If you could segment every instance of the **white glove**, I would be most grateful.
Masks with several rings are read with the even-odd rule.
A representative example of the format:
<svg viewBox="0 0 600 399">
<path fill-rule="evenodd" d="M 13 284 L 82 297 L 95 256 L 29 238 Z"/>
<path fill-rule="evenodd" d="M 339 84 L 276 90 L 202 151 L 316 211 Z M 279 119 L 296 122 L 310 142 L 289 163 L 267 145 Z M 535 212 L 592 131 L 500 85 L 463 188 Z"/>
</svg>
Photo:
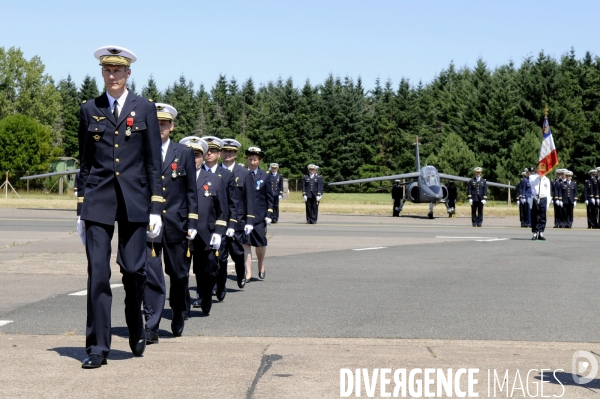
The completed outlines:
<svg viewBox="0 0 600 399">
<path fill-rule="evenodd" d="M 197 230 L 195 229 L 189 229 L 187 238 L 188 240 L 192 240 L 196 237 L 197 233 Z"/>
<path fill-rule="evenodd" d="M 481 201 L 484 206 L 486 204 L 486 200 L 485 199 Z"/>
<path fill-rule="evenodd" d="M 525 198 L 522 197 L 520 200 L 522 204 L 525 204 Z"/>
<path fill-rule="evenodd" d="M 267 217 L 265 217 L 265 221 L 267 225 L 270 225 L 272 221 L 273 220 Z"/>
<path fill-rule="evenodd" d="M 550 201 L 547 201 L 547 210 L 548 210 L 550 205 Z"/>
<path fill-rule="evenodd" d="M 560 207 L 563 207 L 563 201 L 559 201 L 559 203 Z"/>
<path fill-rule="evenodd" d="M 160 215 L 154 214 L 150 214 L 149 223 L 149 230 L 147 231 L 148 237 L 152 238 L 156 238 L 160 233 L 162 226 L 162 220 Z"/>
<path fill-rule="evenodd" d="M 597 203 L 596 202 L 594 198 L 591 198 L 591 203 L 593 204 Z"/>
<path fill-rule="evenodd" d="M 317 196 L 316 199 L 318 201 L 320 201 L 322 197 L 321 196 Z"/>
<path fill-rule="evenodd" d="M 473 205 L 473 201 L 474 200 L 470 199 L 469 200 L 470 205 Z"/>
<path fill-rule="evenodd" d="M 244 233 L 247 235 L 249 235 L 253 230 L 253 225 L 245 225 L 244 229 Z"/>
<path fill-rule="evenodd" d="M 81 241 L 84 246 L 86 245 L 85 224 L 85 221 L 82 221 L 79 216 L 77 220 L 77 230 L 79 237 Z"/>
<path fill-rule="evenodd" d="M 279 200 L 282 200 L 283 198 L 283 196 L 281 195 L 279 195 Z"/>
<path fill-rule="evenodd" d="M 577 204 L 577 201 L 574 201 L 574 208 Z"/>
<path fill-rule="evenodd" d="M 304 194 L 303 198 L 306 203 L 307 200 L 307 196 L 305 195 Z"/>
<path fill-rule="evenodd" d="M 561 201 L 557 200 L 555 201 L 555 205 L 559 206 L 560 202 Z"/>
<path fill-rule="evenodd" d="M 209 245 L 213 248 L 211 249 L 217 250 L 220 248 L 221 244 L 221 237 L 220 235 L 215 233 L 216 234 L 213 234 Z"/>
<path fill-rule="evenodd" d="M 228 228 L 225 235 L 230 238 L 234 236 L 234 232 L 236 231 L 232 228 Z"/>
<path fill-rule="evenodd" d="M 585 200 L 584 202 L 586 205 L 587 207 L 588 203 L 588 200 Z M 593 201 L 593 200 L 592 199 L 592 201 Z"/>
</svg>

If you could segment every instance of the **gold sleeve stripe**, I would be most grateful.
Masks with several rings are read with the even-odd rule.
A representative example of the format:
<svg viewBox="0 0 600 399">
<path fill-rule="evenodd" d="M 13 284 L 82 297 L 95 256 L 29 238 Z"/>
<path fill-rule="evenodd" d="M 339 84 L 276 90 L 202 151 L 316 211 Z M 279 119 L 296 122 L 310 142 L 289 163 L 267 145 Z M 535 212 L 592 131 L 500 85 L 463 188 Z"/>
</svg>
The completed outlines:
<svg viewBox="0 0 600 399">
<path fill-rule="evenodd" d="M 237 223 L 237 220 L 236 220 L 232 218 L 230 218 L 230 221 L 233 222 Z"/>
<path fill-rule="evenodd" d="M 83 203 L 84 201 L 84 197 L 78 197 L 78 203 Z"/>
<path fill-rule="evenodd" d="M 189 213 L 188 218 L 191 219 L 198 219 L 198 215 L 194 213 Z"/>
<path fill-rule="evenodd" d="M 221 226 L 227 226 L 227 223 L 225 221 L 221 220 L 217 220 L 216 223 L 216 225 Z"/>
<path fill-rule="evenodd" d="M 269 208 L 267 211 L 269 212 L 273 212 L 273 210 Z"/>
<path fill-rule="evenodd" d="M 255 216 L 253 215 L 248 214 L 247 217 L 250 218 L 255 218 Z"/>
<path fill-rule="evenodd" d="M 163 202 L 163 198 L 162 196 L 154 195 L 152 196 L 151 197 L 151 201 L 154 202 L 161 202 L 161 203 Z"/>
</svg>

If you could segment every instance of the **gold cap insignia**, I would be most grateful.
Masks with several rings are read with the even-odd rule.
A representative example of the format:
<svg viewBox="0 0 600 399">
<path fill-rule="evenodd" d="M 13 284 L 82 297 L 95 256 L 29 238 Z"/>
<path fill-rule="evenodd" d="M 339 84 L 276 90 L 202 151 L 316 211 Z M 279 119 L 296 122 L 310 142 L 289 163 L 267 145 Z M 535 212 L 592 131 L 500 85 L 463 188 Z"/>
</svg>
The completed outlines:
<svg viewBox="0 0 600 399">
<path fill-rule="evenodd" d="M 107 51 L 114 55 L 119 54 L 123 51 L 122 50 L 114 49 L 108 49 Z"/>
<path fill-rule="evenodd" d="M 101 137 L 101 136 L 96 134 L 97 135 L 95 135 L 92 137 L 96 140 L 94 141 L 99 141 Z"/>
</svg>

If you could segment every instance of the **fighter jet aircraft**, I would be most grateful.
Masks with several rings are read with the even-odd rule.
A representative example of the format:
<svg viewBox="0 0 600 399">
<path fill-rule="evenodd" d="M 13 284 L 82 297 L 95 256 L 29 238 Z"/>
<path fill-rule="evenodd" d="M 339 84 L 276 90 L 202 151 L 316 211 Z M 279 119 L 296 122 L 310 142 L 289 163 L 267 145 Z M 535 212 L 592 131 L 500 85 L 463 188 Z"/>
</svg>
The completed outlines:
<svg viewBox="0 0 600 399">
<path fill-rule="evenodd" d="M 420 163 L 418 135 L 415 142 L 416 148 L 416 172 L 407 173 L 395 175 L 370 178 L 330 183 L 329 185 L 342 185 L 373 182 L 378 181 L 392 181 L 398 179 L 412 179 L 407 182 L 402 184 L 406 185 L 405 196 L 401 201 L 399 211 L 401 211 L 406 200 L 416 203 L 430 203 L 428 217 L 433 220 L 433 212 L 434 206 L 440 202 L 445 202 L 448 196 L 448 190 L 446 186 L 440 182 L 440 179 L 445 179 L 465 182 L 469 182 L 470 178 L 439 173 L 435 167 L 430 165 L 421 168 Z M 487 182 L 488 186 L 507 188 L 515 188 L 515 186 L 492 182 Z"/>
</svg>

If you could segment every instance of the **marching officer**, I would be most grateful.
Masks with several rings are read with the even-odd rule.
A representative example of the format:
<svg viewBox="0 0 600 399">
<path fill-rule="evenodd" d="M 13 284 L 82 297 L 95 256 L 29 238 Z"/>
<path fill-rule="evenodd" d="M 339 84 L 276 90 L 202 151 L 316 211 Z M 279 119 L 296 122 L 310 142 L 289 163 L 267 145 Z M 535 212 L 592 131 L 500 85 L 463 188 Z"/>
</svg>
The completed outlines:
<svg viewBox="0 0 600 399">
<path fill-rule="evenodd" d="M 198 202 L 198 220 L 197 227 L 198 233 L 193 241 L 193 271 L 196 277 L 197 285 L 197 292 L 200 299 L 200 306 L 205 316 L 209 316 L 212 305 L 212 292 L 217 280 L 219 252 L 221 245 L 221 237 L 226 234 L 228 208 L 226 188 L 226 182 L 216 174 L 203 168 L 199 159 L 208 152 L 208 145 L 206 141 L 195 136 L 191 136 L 180 140 L 184 144 L 189 144 L 194 150 L 196 161 L 196 182 Z"/>
<path fill-rule="evenodd" d="M 595 203 L 597 184 L 596 178 L 597 174 L 597 170 L 592 168 L 589 172 L 590 178 L 585 181 L 583 194 L 584 202 L 586 205 L 588 229 L 593 229 L 597 228 L 597 208 Z"/>
<path fill-rule="evenodd" d="M 532 191 L 529 176 L 532 171 L 527 170 L 522 173 L 524 177 L 520 183 L 521 189 L 521 197 L 520 202 L 523 208 L 523 218 L 522 227 L 531 227 L 531 213 Z"/>
<path fill-rule="evenodd" d="M 306 204 L 306 214 L 307 224 L 316 224 L 318 216 L 318 204 L 322 197 L 322 189 L 320 190 L 319 186 L 322 185 L 322 179 L 319 180 L 319 177 L 316 172 L 316 166 L 313 164 L 309 164 L 308 167 L 309 174 L 304 176 L 303 181 L 303 187 L 302 192 L 303 198 Z"/>
<path fill-rule="evenodd" d="M 100 62 L 106 92 L 92 100 L 84 101 L 80 110 L 79 138 L 80 170 L 77 186 L 78 190 L 77 228 L 81 239 L 85 246 L 88 263 L 86 345 L 87 356 L 82 364 L 82 368 L 97 368 L 106 364 L 111 342 L 111 314 L 112 292 L 110 288 L 110 273 L 111 241 L 117 220 L 118 232 L 118 245 L 117 262 L 120 267 L 125 293 L 125 315 L 129 336 L 129 344 L 134 356 L 141 356 L 145 350 L 146 342 L 141 306 L 146 280 L 146 234 L 155 239 L 159 234 L 162 226 L 161 214 L 163 203 L 160 168 L 161 164 L 161 141 L 156 109 L 153 101 L 137 96 L 127 90 L 126 82 L 131 73 L 130 66 L 137 58 L 132 52 L 122 47 L 106 46 L 98 49 L 94 54 Z"/>
<path fill-rule="evenodd" d="M 215 173 L 222 181 L 226 188 L 228 209 L 226 218 L 227 222 L 227 229 L 225 235 L 221 237 L 221 247 L 219 251 L 219 267 L 217 277 L 217 282 L 213 292 L 219 302 L 223 301 L 226 295 L 227 265 L 229 254 L 227 243 L 227 237 L 233 237 L 237 223 L 236 198 L 233 198 L 237 195 L 233 173 L 228 169 L 218 164 L 218 160 L 221 155 L 221 150 L 224 142 L 217 137 L 211 136 L 202 137 L 208 144 L 208 150 L 204 157 L 204 169 L 211 173 Z M 198 300 L 194 307 L 201 307 Z"/>
<path fill-rule="evenodd" d="M 546 224 L 546 213 L 550 205 L 549 201 L 551 200 L 550 187 L 550 180 L 545 176 L 540 176 L 533 167 L 533 170 L 529 177 L 532 190 L 531 226 L 533 235 L 531 240 L 540 240 L 545 241 L 544 233 Z"/>
<path fill-rule="evenodd" d="M 227 249 L 235 265 L 238 288 L 244 288 L 246 281 L 246 263 L 251 261 L 250 254 L 244 244 L 249 244 L 249 238 L 248 236 L 253 229 L 255 218 L 254 212 L 256 191 L 254 188 L 254 181 L 249 171 L 243 164 L 239 164 L 235 162 L 238 151 L 242 145 L 236 140 L 229 138 L 224 138 L 221 154 L 222 166 L 232 172 L 234 177 L 235 195 L 232 196 L 236 202 L 236 226 L 233 235 L 227 234 Z M 227 267 L 226 263 L 220 263 L 220 267 Z"/>
<path fill-rule="evenodd" d="M 400 184 L 401 183 L 400 179 L 397 179 L 392 187 L 391 195 L 393 200 L 393 217 L 398 217 L 400 216 L 401 204 L 401 200 L 403 196 L 402 187 Z"/>
<path fill-rule="evenodd" d="M 487 199 L 487 185 L 486 180 L 481 177 L 482 167 L 476 167 L 473 169 L 475 176 L 469 181 L 468 188 L 468 198 L 471 205 L 472 213 L 472 223 L 473 227 L 481 227 L 483 218 L 483 207 L 486 203 Z"/>
<path fill-rule="evenodd" d="M 194 152 L 190 147 L 170 140 L 169 136 L 174 128 L 174 120 L 177 115 L 177 110 L 169 104 L 156 103 L 157 114 L 162 142 L 161 150 L 162 162 L 162 190 L 164 207 L 162 217 L 163 227 L 157 239 L 147 239 L 146 259 L 147 275 L 147 283 L 144 293 L 143 302 L 146 321 L 146 336 L 147 344 L 158 343 L 158 331 L 165 302 L 166 287 L 161 259 L 164 255 L 165 272 L 170 276 L 169 304 L 172 310 L 171 330 L 174 336 L 181 336 L 184 326 L 184 314 L 187 310 L 186 304 L 189 300 L 189 272 L 191 261 L 189 240 L 193 240 L 197 233 L 196 226 L 198 215 L 195 213 L 197 209 L 197 197 L 195 179 L 195 167 Z"/>
<path fill-rule="evenodd" d="M 260 162 L 264 157 L 264 153 L 259 147 L 249 147 L 245 152 L 247 157 L 248 169 L 254 182 L 255 192 L 255 205 L 254 210 L 256 218 L 255 219 L 254 228 L 248 236 L 248 243 L 244 245 L 245 249 L 250 255 L 245 265 L 247 280 L 251 279 L 251 247 L 255 247 L 258 264 L 258 278 L 265 279 L 264 258 L 266 254 L 267 238 L 266 234 L 267 230 L 267 226 L 271 223 L 273 210 L 273 193 L 268 184 L 269 177 L 266 172 L 259 167 Z"/>
<path fill-rule="evenodd" d="M 279 215 L 279 203 L 283 196 L 283 180 L 282 175 L 278 173 L 279 163 L 270 163 L 270 171 L 268 172 L 270 176 L 269 185 L 272 187 L 274 203 L 273 208 L 273 216 L 272 223 L 277 223 Z"/>
<path fill-rule="evenodd" d="M 572 180 L 573 172 L 571 171 L 566 171 L 565 173 L 566 179 L 564 185 L 563 197 L 562 199 L 563 203 L 563 207 L 565 211 L 565 219 L 564 228 L 572 228 L 573 220 L 573 211 L 575 206 L 577 202 L 578 188 L 576 183 Z"/>
</svg>

